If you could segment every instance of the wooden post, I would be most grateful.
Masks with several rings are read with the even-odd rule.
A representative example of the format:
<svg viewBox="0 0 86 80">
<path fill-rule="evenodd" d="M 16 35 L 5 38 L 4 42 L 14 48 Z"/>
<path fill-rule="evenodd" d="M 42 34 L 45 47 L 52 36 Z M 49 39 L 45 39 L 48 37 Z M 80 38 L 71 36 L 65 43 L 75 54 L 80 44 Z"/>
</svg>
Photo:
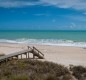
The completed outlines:
<svg viewBox="0 0 86 80">
<path fill-rule="evenodd" d="M 34 53 L 33 55 L 33 59 L 35 59 Z"/>
<path fill-rule="evenodd" d="M 29 57 L 29 51 L 28 53 L 28 59 Z"/>
<path fill-rule="evenodd" d="M 27 52 L 26 54 L 26 59 L 27 57 Z"/>
<path fill-rule="evenodd" d="M 18 60 L 18 55 L 16 57 Z"/>
<path fill-rule="evenodd" d="M 21 55 L 21 60 L 22 58 L 22 53 Z"/>
</svg>

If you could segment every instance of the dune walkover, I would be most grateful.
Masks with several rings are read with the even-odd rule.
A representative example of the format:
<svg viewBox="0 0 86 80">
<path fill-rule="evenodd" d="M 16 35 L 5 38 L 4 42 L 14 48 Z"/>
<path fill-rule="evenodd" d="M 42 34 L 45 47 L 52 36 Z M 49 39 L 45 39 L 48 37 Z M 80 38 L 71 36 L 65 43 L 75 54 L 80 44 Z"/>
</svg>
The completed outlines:
<svg viewBox="0 0 86 80">
<path fill-rule="evenodd" d="M 26 56 L 24 58 L 29 59 L 44 59 L 44 54 L 38 50 L 38 49 L 34 47 L 32 48 L 28 46 L 28 49 L 23 50 L 18 52 L 13 53 L 0 57 L 0 64 L 2 62 L 6 62 L 13 59 L 23 59 L 23 56 L 24 55 Z M 30 54 L 32 54 L 32 57 L 30 57 Z"/>
</svg>

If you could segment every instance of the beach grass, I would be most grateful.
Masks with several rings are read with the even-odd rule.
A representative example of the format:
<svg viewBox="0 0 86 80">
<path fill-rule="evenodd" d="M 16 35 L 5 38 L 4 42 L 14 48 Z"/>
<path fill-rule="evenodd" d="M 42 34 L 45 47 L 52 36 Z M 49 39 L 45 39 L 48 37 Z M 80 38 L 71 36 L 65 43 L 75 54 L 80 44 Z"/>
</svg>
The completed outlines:
<svg viewBox="0 0 86 80">
<path fill-rule="evenodd" d="M 44 61 L 44 62 L 36 60 L 12 60 L 14 61 L 10 61 L 6 63 L 2 63 L 0 66 L 0 80 L 77 80 L 75 79 L 80 80 L 85 80 L 86 78 L 86 68 L 81 66 L 73 66 L 70 68 L 68 68 L 63 65 L 58 64 L 50 62 Z"/>
</svg>

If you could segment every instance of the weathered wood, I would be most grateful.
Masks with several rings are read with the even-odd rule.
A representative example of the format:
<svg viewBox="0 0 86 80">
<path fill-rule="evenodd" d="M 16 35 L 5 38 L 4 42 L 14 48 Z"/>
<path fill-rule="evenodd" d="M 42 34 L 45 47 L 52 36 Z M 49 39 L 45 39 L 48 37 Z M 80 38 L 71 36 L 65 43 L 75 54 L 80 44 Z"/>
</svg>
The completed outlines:
<svg viewBox="0 0 86 80">
<path fill-rule="evenodd" d="M 26 58 L 30 58 L 29 54 L 32 53 L 33 54 L 33 58 L 34 60 L 36 55 L 39 59 L 43 59 L 44 58 L 44 54 L 42 54 L 39 50 L 34 47 L 32 48 L 28 46 L 28 49 L 24 50 L 14 53 L 10 54 L 0 57 L 0 62 L 6 61 L 7 63 L 7 61 L 15 58 L 18 59 L 18 56 L 21 55 L 21 60 L 22 58 L 22 54 L 25 54 L 26 56 Z"/>
<path fill-rule="evenodd" d="M 26 54 L 26 59 L 27 57 L 27 52 Z"/>
<path fill-rule="evenodd" d="M 28 59 L 29 57 L 29 51 L 28 53 Z"/>
<path fill-rule="evenodd" d="M 39 51 L 39 50 L 34 47 L 33 46 L 33 51 L 34 55 L 38 56 L 38 58 L 43 59 L 44 59 L 44 54 Z"/>
<path fill-rule="evenodd" d="M 35 55 L 33 53 L 33 59 L 35 59 Z"/>
<path fill-rule="evenodd" d="M 21 55 L 21 60 L 22 58 L 22 53 Z"/>
<path fill-rule="evenodd" d="M 33 50 L 39 51 L 37 52 L 44 56 L 44 54 L 37 49 L 38 48 L 33 47 Z"/>
<path fill-rule="evenodd" d="M 44 54 L 38 50 L 38 49 L 33 46 L 33 48 L 32 48 L 28 46 L 28 49 L 32 49 L 31 53 L 32 53 L 36 56 L 41 59 L 44 59 Z"/>
</svg>

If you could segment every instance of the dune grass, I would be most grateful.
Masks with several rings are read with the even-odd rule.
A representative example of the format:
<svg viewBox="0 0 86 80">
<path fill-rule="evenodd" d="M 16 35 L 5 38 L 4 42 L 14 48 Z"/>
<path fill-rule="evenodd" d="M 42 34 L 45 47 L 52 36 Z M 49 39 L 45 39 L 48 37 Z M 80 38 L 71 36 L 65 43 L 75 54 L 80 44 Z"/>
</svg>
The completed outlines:
<svg viewBox="0 0 86 80">
<path fill-rule="evenodd" d="M 34 60 L 12 60 L 14 61 L 10 61 L 6 63 L 2 63 L 0 66 L 0 80 L 76 80 L 73 78 L 76 78 L 78 80 L 85 80 L 86 74 L 86 68 L 84 68 L 80 66 L 81 67 L 77 66 L 79 67 L 74 66 L 71 68 L 70 69 L 70 70 L 66 67 L 62 65 L 58 64 L 57 64 L 50 62 L 45 61 L 45 62 Z M 83 79 L 81 78 L 82 76 L 83 78 Z M 79 75 L 77 74 L 80 73 Z M 81 76 L 80 78 L 78 77 Z M 84 78 L 83 76 L 84 74 Z"/>
<path fill-rule="evenodd" d="M 70 68 L 70 71 L 72 71 L 72 75 L 74 76 L 79 80 L 86 80 L 86 67 L 80 66 L 72 66 L 74 67 Z"/>
</svg>

